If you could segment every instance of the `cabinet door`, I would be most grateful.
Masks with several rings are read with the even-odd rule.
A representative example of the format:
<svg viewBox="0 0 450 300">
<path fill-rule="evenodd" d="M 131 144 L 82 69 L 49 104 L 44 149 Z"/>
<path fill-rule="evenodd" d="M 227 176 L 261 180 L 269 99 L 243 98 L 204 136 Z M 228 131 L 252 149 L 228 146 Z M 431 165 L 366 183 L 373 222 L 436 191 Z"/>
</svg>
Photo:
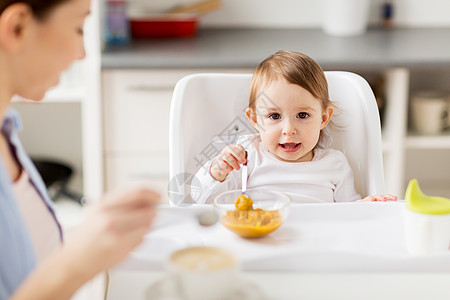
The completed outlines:
<svg viewBox="0 0 450 300">
<path fill-rule="evenodd" d="M 109 189 L 134 182 L 144 181 L 158 190 L 162 196 L 162 201 L 167 201 L 167 193 L 169 166 L 168 159 L 168 140 L 170 103 L 175 83 L 184 76 L 193 72 L 187 71 L 135 71 L 117 70 L 103 72 L 104 91 L 103 95 L 105 168 L 105 188 Z"/>
<path fill-rule="evenodd" d="M 105 174 L 107 190 L 133 183 L 141 182 L 155 189 L 160 193 L 162 198 L 161 202 L 168 202 L 167 192 L 168 184 L 168 155 L 136 155 L 110 155 L 106 157 L 105 162 L 106 174 Z"/>
<path fill-rule="evenodd" d="M 105 152 L 155 151 L 160 152 L 168 152 L 168 119 L 173 87 L 177 80 L 168 80 L 161 82 L 161 78 L 156 79 L 153 73 L 132 71 L 134 72 L 117 71 L 104 73 L 104 95 L 103 100 L 104 114 Z"/>
</svg>

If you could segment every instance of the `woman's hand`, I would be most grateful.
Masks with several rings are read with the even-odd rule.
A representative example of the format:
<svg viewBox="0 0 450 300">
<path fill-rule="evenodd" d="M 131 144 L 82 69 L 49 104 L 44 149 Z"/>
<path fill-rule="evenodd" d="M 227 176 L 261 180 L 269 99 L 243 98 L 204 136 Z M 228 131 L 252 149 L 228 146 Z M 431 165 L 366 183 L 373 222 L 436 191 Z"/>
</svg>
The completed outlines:
<svg viewBox="0 0 450 300">
<path fill-rule="evenodd" d="M 389 194 L 385 195 L 380 195 L 368 196 L 358 201 L 365 202 L 369 202 L 380 201 L 384 202 L 389 201 L 397 201 L 397 196 L 392 195 Z"/>
<path fill-rule="evenodd" d="M 232 170 L 240 170 L 240 164 L 244 164 L 247 162 L 245 149 L 240 145 L 227 145 L 212 163 L 210 169 L 210 173 L 213 178 L 218 181 L 222 182 Z"/>
</svg>

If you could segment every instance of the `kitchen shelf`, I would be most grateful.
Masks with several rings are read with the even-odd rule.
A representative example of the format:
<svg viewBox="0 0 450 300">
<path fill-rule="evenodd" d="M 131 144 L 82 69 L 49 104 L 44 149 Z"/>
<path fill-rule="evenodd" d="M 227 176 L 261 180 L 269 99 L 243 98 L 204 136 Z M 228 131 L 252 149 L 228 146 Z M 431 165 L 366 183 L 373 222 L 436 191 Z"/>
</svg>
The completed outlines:
<svg viewBox="0 0 450 300">
<path fill-rule="evenodd" d="M 406 137 L 405 146 L 409 149 L 450 149 L 450 131 L 446 130 L 443 134 L 430 136 L 419 135 L 411 133 Z"/>
<path fill-rule="evenodd" d="M 361 69 L 374 71 L 393 67 L 418 68 L 436 70 L 450 68 L 450 50 L 449 28 L 393 28 L 389 30 L 381 28 L 370 28 L 365 34 L 348 38 L 341 38 L 328 35 L 318 28 L 291 29 L 226 28 L 201 28 L 198 34 L 192 38 L 182 39 L 140 39 L 132 40 L 130 44 L 107 46 L 101 57 L 103 69 L 157 69 L 198 68 L 255 68 L 264 58 L 280 49 L 299 51 L 308 54 L 320 64 L 325 70 L 350 70 Z"/>
</svg>

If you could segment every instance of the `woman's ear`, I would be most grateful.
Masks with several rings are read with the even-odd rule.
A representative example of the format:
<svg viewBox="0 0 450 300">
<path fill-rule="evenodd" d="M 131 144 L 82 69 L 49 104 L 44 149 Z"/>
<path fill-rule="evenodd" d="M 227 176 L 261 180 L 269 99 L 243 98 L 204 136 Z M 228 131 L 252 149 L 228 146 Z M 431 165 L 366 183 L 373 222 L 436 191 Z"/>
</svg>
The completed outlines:
<svg viewBox="0 0 450 300">
<path fill-rule="evenodd" d="M 321 129 L 325 128 L 330 121 L 334 111 L 334 108 L 330 105 L 326 107 L 322 114 L 322 116 Z"/>
<path fill-rule="evenodd" d="M 253 109 L 249 108 L 247 108 L 245 113 L 248 119 L 254 128 L 258 131 L 257 120 L 257 116 Z"/>
<path fill-rule="evenodd" d="M 7 51 L 14 51 L 20 48 L 29 25 L 33 20 L 33 16 L 31 10 L 29 6 L 23 3 L 16 3 L 9 6 L 1 13 L 0 18 L 0 43 L 3 49 Z"/>
</svg>

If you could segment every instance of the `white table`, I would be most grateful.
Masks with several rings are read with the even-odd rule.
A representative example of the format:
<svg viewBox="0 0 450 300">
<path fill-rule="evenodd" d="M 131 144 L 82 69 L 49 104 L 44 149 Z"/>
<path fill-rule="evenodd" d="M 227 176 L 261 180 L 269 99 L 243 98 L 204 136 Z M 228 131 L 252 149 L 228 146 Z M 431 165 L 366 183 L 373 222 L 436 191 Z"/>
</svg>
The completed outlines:
<svg viewBox="0 0 450 300">
<path fill-rule="evenodd" d="M 241 261 L 243 281 L 251 282 L 269 299 L 326 299 L 332 298 L 353 299 L 401 299 L 406 296 L 410 299 L 450 299 L 450 290 L 447 286 L 450 281 L 450 253 L 421 256 L 412 256 L 407 253 L 404 240 L 403 218 L 404 202 L 370 202 L 327 204 L 302 204 L 292 205 L 289 216 L 284 225 L 267 237 L 256 239 L 242 239 L 219 224 L 209 227 L 201 227 L 196 221 L 195 215 L 210 206 L 182 208 L 161 208 L 152 230 L 146 237 L 142 245 L 133 252 L 127 260 L 110 272 L 108 300 L 125 299 L 144 299 L 145 290 L 159 282 L 168 282 L 164 269 L 165 261 L 170 253 L 182 247 L 204 245 L 222 247 L 234 252 Z"/>
</svg>

